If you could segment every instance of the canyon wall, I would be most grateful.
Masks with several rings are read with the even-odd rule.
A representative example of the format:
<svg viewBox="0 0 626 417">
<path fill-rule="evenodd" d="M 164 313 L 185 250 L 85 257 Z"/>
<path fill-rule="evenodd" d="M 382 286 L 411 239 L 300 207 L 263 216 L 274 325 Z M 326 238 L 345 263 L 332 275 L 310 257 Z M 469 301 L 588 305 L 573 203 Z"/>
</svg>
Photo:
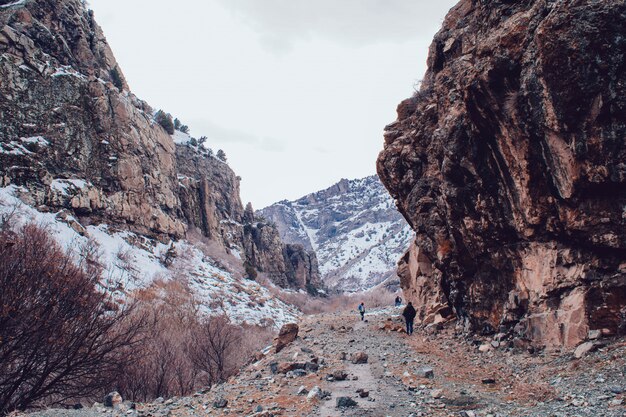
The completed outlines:
<svg viewBox="0 0 626 417">
<path fill-rule="evenodd" d="M 414 243 L 398 265 L 402 286 L 408 299 L 416 302 L 421 320 L 434 322 L 456 313 L 469 329 L 486 333 L 509 332 L 543 346 L 573 346 L 586 338 L 589 330 L 601 330 L 606 336 L 623 332 L 626 321 L 626 42 L 626 6 L 623 1 L 462 1 L 450 11 L 430 48 L 427 72 L 416 94 L 398 105 L 398 119 L 385 128 L 385 144 L 377 163 L 379 176 L 396 201 L 398 208 L 416 232 Z"/>
</svg>

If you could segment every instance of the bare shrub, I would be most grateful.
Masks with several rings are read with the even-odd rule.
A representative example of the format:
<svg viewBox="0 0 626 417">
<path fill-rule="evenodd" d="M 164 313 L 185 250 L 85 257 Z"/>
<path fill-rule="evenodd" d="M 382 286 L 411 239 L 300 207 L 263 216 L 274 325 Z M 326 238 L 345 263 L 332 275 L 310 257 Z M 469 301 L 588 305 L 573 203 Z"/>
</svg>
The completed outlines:
<svg viewBox="0 0 626 417">
<path fill-rule="evenodd" d="M 236 372 L 238 364 L 235 358 L 236 347 L 241 343 L 242 337 L 242 329 L 231 324 L 229 320 L 226 316 L 208 317 L 200 322 L 194 334 L 194 342 L 191 351 L 191 356 L 194 366 L 203 372 L 206 385 L 211 385 L 225 381 L 228 377 Z"/>
<path fill-rule="evenodd" d="M 271 342 L 273 335 L 270 330 L 252 326 L 244 328 L 232 324 L 225 316 L 209 317 L 202 314 L 192 292 L 184 279 L 180 278 L 171 280 L 157 280 L 149 288 L 139 291 L 136 296 L 138 303 L 137 313 L 151 318 L 148 336 L 143 344 L 132 352 L 134 361 L 119 378 L 117 387 L 124 397 L 138 401 L 147 401 L 155 398 L 187 395 L 202 387 L 210 386 L 223 381 L 235 373 L 250 360 L 254 352 Z"/>
<path fill-rule="evenodd" d="M 121 327 L 132 311 L 132 307 L 119 308 L 116 312 L 111 312 L 108 296 L 96 289 L 100 269 L 85 259 L 85 263 L 80 265 L 50 237 L 48 231 L 34 225 L 26 225 L 14 231 L 4 229 L 0 235 L 0 416 L 14 409 L 22 410 L 33 405 L 60 403 L 71 399 L 92 397 L 112 385 L 120 370 L 125 367 L 130 358 L 123 353 L 134 348 L 141 340 L 142 320 L 137 320 L 130 326 Z"/>
</svg>

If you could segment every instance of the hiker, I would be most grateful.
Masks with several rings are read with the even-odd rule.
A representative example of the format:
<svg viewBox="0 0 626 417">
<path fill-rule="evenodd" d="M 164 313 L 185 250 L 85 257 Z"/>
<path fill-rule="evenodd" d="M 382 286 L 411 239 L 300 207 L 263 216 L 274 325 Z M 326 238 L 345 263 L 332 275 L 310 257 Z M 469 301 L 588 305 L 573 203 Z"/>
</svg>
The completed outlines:
<svg viewBox="0 0 626 417">
<path fill-rule="evenodd" d="M 402 300 L 400 296 L 397 296 L 395 300 L 395 305 L 396 307 L 400 307 L 402 303 Z"/>
<path fill-rule="evenodd" d="M 414 319 L 416 315 L 416 311 L 413 306 L 411 302 L 409 302 L 405 308 L 402 314 L 404 317 L 406 321 L 406 331 L 409 336 L 413 333 L 413 325 Z"/>
<path fill-rule="evenodd" d="M 361 316 L 361 320 L 363 321 L 364 320 L 365 310 L 364 304 L 362 301 L 361 303 L 358 307 L 358 310 Z"/>
</svg>

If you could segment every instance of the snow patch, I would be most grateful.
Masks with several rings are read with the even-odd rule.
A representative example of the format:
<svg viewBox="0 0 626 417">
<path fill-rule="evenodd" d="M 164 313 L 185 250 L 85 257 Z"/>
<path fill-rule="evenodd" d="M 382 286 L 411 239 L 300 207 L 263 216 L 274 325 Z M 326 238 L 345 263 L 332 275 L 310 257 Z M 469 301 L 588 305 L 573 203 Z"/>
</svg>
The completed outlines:
<svg viewBox="0 0 626 417">
<path fill-rule="evenodd" d="M 36 144 L 43 147 L 51 145 L 50 144 L 50 142 L 43 137 L 41 136 L 34 136 L 36 137 L 20 138 L 22 142 L 30 144 Z"/>
<path fill-rule="evenodd" d="M 229 272 L 219 267 L 219 262 L 207 256 L 196 246 L 184 239 L 173 243 L 177 256 L 169 268 L 164 266 L 162 258 L 171 246 L 127 231 L 118 231 L 105 224 L 86 226 L 84 237 L 67 224 L 77 220 L 70 216 L 65 216 L 65 221 L 59 220 L 58 213 L 43 213 L 23 203 L 18 197 L 19 193 L 28 193 L 25 188 L 12 185 L 0 189 L 0 215 L 13 213 L 13 220 L 17 226 L 29 223 L 34 223 L 46 228 L 61 246 L 78 257 L 81 250 L 91 244 L 96 244 L 99 260 L 104 268 L 102 288 L 114 292 L 116 296 L 123 298 L 135 290 L 148 287 L 156 279 L 186 279 L 198 300 L 201 311 L 206 315 L 226 314 L 233 322 L 243 324 L 273 325 L 277 328 L 289 322 L 297 321 L 301 313 L 298 309 L 273 297 L 269 290 L 254 281 L 236 277 Z M 78 179 L 68 180 L 56 179 L 50 186 L 65 192 L 71 187 L 83 188 L 89 182 Z"/>
<path fill-rule="evenodd" d="M 72 76 L 78 78 L 82 80 L 86 80 L 87 78 L 85 75 L 77 71 L 70 66 L 63 66 L 56 68 L 55 72 L 51 74 L 51 77 L 70 76 Z"/>
<path fill-rule="evenodd" d="M 177 130 L 175 130 L 173 135 L 171 135 L 172 138 L 175 144 L 179 144 L 182 145 L 187 144 L 191 141 L 191 136 L 181 131 Z"/>
</svg>

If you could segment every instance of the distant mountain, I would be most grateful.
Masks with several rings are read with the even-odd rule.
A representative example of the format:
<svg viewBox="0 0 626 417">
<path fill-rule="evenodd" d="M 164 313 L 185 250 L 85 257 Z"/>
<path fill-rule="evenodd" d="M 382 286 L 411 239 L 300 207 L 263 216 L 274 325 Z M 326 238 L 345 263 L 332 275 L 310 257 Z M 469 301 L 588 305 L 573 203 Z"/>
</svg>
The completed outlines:
<svg viewBox="0 0 626 417">
<path fill-rule="evenodd" d="M 316 252 L 323 281 L 330 288 L 346 291 L 356 291 L 369 288 L 395 275 L 396 262 L 408 247 L 413 234 L 411 229 L 396 208 L 393 200 L 375 175 L 361 179 L 353 180 L 343 179 L 327 189 L 310 194 L 295 201 L 282 201 L 260 210 L 259 214 L 276 224 L 282 238 L 285 242 L 302 245 L 308 249 Z"/>
</svg>

